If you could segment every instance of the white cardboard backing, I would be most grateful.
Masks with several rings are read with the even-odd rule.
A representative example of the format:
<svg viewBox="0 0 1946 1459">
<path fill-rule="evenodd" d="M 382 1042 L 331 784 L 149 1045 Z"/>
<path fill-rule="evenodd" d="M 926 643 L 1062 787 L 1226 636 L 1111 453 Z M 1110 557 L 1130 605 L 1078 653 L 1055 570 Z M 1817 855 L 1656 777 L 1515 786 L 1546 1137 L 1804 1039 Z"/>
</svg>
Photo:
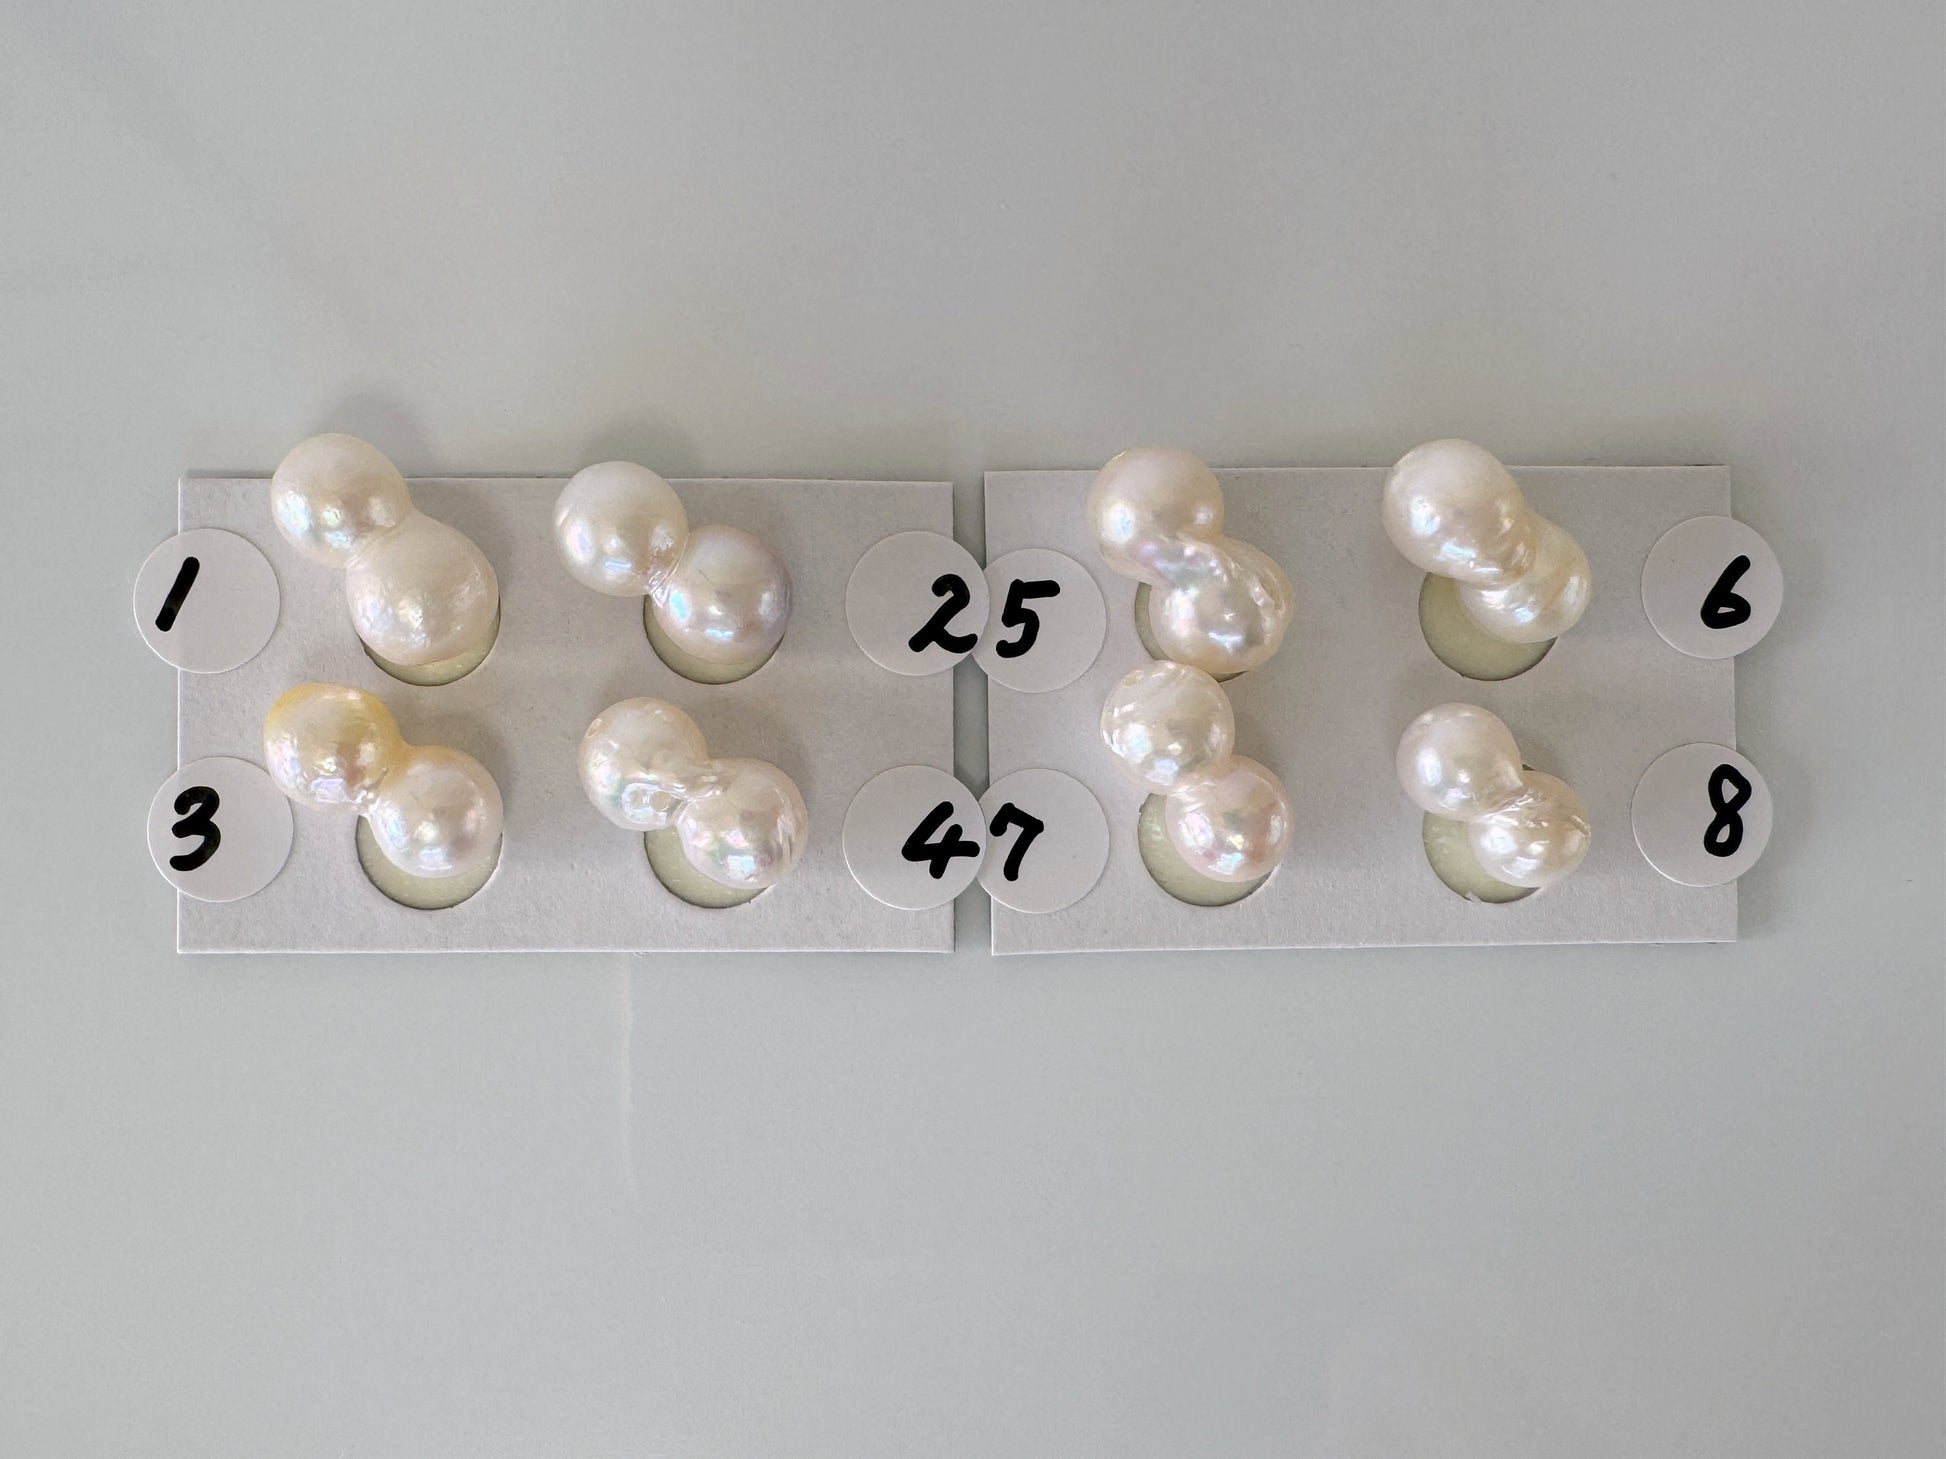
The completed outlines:
<svg viewBox="0 0 1946 1459">
<path fill-rule="evenodd" d="M 1387 541 L 1377 517 L 1381 467 L 1221 470 L 1228 532 L 1269 552 L 1290 574 L 1297 596 L 1296 621 L 1272 663 L 1226 684 L 1238 717 L 1238 751 L 1263 761 L 1282 777 L 1296 804 L 1297 836 L 1289 859 L 1258 892 L 1226 908 L 1192 908 L 1161 891 L 1141 863 L 1134 830 L 1141 797 L 1114 773 L 1097 735 L 1100 706 L 1111 684 L 1147 658 L 1133 627 L 1134 583 L 1107 570 L 1083 526 L 1082 506 L 1093 471 L 989 472 L 984 487 L 989 558 L 1034 545 L 1059 550 L 1088 566 L 1108 603 L 1108 641 L 1093 667 L 1067 689 L 1037 695 L 989 685 L 989 778 L 1041 765 L 1069 773 L 1096 792 L 1112 828 L 1109 864 L 1096 888 L 1069 908 L 1032 916 L 993 906 L 994 952 L 1735 940 L 1736 887 L 1678 887 L 1645 861 L 1630 830 L 1630 798 L 1645 769 L 1666 750 L 1696 741 L 1735 743 L 1732 661 L 1693 660 L 1665 644 L 1645 618 L 1638 584 L 1651 546 L 1682 519 L 1729 512 L 1730 474 L 1722 467 L 1521 469 L 1514 472 L 1533 507 L 1572 533 L 1589 555 L 1596 585 L 1587 615 L 1532 671 L 1499 683 L 1470 681 L 1442 665 L 1426 646 L 1416 618 L 1421 575 Z M 1425 862 L 1420 813 L 1399 790 L 1392 763 L 1400 730 L 1422 710 L 1453 699 L 1479 703 L 1508 721 L 1530 763 L 1570 782 L 1588 803 L 1596 831 L 1588 859 L 1574 877 L 1537 895 L 1500 907 L 1471 903 L 1445 889 Z"/>
<path fill-rule="evenodd" d="M 646 640 L 640 599 L 603 596 L 574 583 L 558 560 L 551 536 L 551 507 L 565 478 L 445 478 L 412 481 L 415 504 L 469 534 L 493 561 L 503 594 L 500 636 L 483 665 L 455 684 L 421 689 L 394 680 L 370 660 L 350 627 L 339 575 L 298 558 L 272 528 L 263 479 L 185 479 L 180 488 L 181 528 L 223 527 L 262 548 L 281 581 L 283 616 L 269 644 L 249 663 L 221 675 L 178 674 L 179 764 L 219 754 L 261 762 L 261 718 L 282 690 L 305 680 L 346 683 L 380 695 L 411 742 L 453 745 L 483 761 L 506 801 L 506 840 L 498 871 L 481 893 L 452 909 L 422 913 L 391 902 L 367 881 L 355 858 L 353 818 L 297 810 L 295 842 L 283 873 L 259 894 L 225 905 L 178 899 L 178 948 L 184 951 L 791 950 L 950 951 L 952 906 L 911 913 L 879 904 L 852 879 L 840 849 L 840 827 L 856 791 L 885 768 L 911 763 L 952 769 L 952 675 L 904 678 L 876 666 L 854 645 L 844 614 L 845 585 L 858 558 L 885 535 L 901 531 L 953 532 L 949 483 L 673 481 L 693 521 L 733 523 L 772 542 L 793 573 L 793 621 L 776 657 L 749 678 L 727 685 L 696 685 L 665 667 Z M 669 894 L 651 873 L 640 837 L 616 835 L 582 796 L 573 751 L 588 722 L 605 706 L 635 694 L 666 698 L 693 715 L 716 752 L 772 760 L 798 783 L 811 816 L 811 845 L 792 876 L 743 907 L 694 908 Z"/>
</svg>

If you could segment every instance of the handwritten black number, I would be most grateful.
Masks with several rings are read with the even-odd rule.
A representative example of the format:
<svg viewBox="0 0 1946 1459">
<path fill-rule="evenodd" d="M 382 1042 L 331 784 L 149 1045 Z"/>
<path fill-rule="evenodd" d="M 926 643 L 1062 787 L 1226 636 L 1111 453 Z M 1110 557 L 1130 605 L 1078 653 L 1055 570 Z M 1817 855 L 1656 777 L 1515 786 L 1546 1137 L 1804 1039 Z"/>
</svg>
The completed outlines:
<svg viewBox="0 0 1946 1459">
<path fill-rule="evenodd" d="M 930 587 L 934 595 L 945 600 L 932 616 L 908 641 L 909 648 L 916 653 L 935 643 L 953 653 L 964 653 L 974 648 L 977 638 L 972 634 L 953 634 L 946 628 L 952 618 L 972 602 L 971 592 L 964 578 L 954 573 L 947 573 L 937 577 Z"/>
<path fill-rule="evenodd" d="M 959 856 L 977 857 L 980 853 L 980 845 L 964 837 L 958 823 L 949 826 L 941 840 L 932 840 L 933 835 L 952 814 L 954 809 L 952 801 L 940 801 L 906 838 L 902 848 L 902 857 L 908 861 L 929 863 L 929 876 L 935 880 L 943 878 L 953 858 Z"/>
<path fill-rule="evenodd" d="M 155 621 L 156 630 L 167 633 L 172 629 L 185 599 L 198 574 L 200 567 L 199 559 L 192 554 L 183 559 L 173 584 L 163 603 Z"/>
<path fill-rule="evenodd" d="M 1711 629 L 1726 629 L 1742 624 L 1752 616 L 1752 605 L 1734 591 L 1735 585 L 1753 564 L 1747 555 L 1738 555 L 1728 565 L 1716 581 L 1702 604 L 1700 617 L 1704 626 Z"/>
<path fill-rule="evenodd" d="M 990 826 L 991 837 L 998 838 L 1011 829 L 1019 829 L 1021 833 L 1010 849 L 1003 864 L 1003 878 L 1010 883 L 1018 879 L 1024 857 L 1030 845 L 1046 829 L 1045 822 L 1009 801 L 1001 805 Z"/>
<path fill-rule="evenodd" d="M 172 834 L 179 839 L 201 836 L 200 843 L 192 850 L 169 857 L 170 866 L 180 871 L 191 872 L 202 866 L 214 855 L 221 843 L 221 833 L 213 819 L 221 799 L 213 787 L 198 785 L 184 789 L 174 800 L 174 809 L 181 818 L 171 826 Z"/>
<path fill-rule="evenodd" d="M 1019 657 L 1029 652 L 1036 642 L 1041 625 L 1039 615 L 1025 604 L 1032 600 L 1057 597 L 1061 590 L 1057 580 L 1019 580 L 1011 582 L 1001 616 L 1001 626 L 1010 628 L 1019 627 L 1022 631 L 1017 638 L 996 643 L 993 650 L 999 657 L 1010 659 Z"/>
<path fill-rule="evenodd" d="M 1735 855 L 1740 846 L 1745 831 L 1739 812 L 1752 796 L 1751 782 L 1731 764 L 1721 764 L 1712 772 L 1708 785 L 1708 795 L 1711 807 L 1716 814 L 1706 829 L 1703 839 L 1704 849 L 1713 856 L 1725 858 Z M 1724 788 L 1727 784 L 1735 790 L 1733 798 L 1725 799 Z"/>
</svg>

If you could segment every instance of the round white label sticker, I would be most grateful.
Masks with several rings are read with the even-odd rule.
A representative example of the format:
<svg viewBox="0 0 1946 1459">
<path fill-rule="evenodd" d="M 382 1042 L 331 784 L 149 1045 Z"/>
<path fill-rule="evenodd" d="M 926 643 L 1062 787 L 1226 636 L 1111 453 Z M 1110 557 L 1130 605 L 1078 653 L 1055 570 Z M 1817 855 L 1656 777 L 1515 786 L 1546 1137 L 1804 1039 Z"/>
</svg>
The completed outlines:
<svg viewBox="0 0 1946 1459">
<path fill-rule="evenodd" d="M 250 661 L 269 640 L 277 624 L 280 607 L 279 585 L 268 559 L 254 544 L 232 532 L 206 528 L 187 531 L 161 544 L 146 559 L 137 576 L 133 596 L 136 621 L 143 638 L 157 655 L 177 668 L 196 673 L 224 672 Z"/>
<path fill-rule="evenodd" d="M 1750 527 L 1729 517 L 1707 516 L 1684 521 L 1664 534 L 1652 548 L 1643 570 L 1642 595 L 1645 612 L 1655 630 L 1672 646 L 1690 656 L 1706 659 L 1728 658 L 1753 646 L 1770 630 L 1780 612 L 1783 586 L 1781 568 L 1770 546 Z"/>
<path fill-rule="evenodd" d="M 1737 878 L 1755 864 L 1764 851 L 1772 828 L 1772 800 L 1762 775 L 1747 758 L 1721 745 L 1694 743 L 1671 750 L 1656 760 L 1639 781 L 1633 799 L 1631 817 L 1635 838 L 1644 856 L 1661 874 L 1683 885 L 1702 887 L 1721 885 Z"/>
<path fill-rule="evenodd" d="M 924 676 L 950 668 L 974 649 L 987 620 L 989 600 L 986 578 L 970 553 L 951 539 L 935 533 L 915 531 L 890 536 L 871 547 L 856 564 L 846 590 L 846 617 L 855 640 L 868 657 L 889 671 L 908 676 Z"/>
<path fill-rule="evenodd" d="M 978 874 L 987 844 L 979 804 L 962 784 L 946 772 L 927 766 L 902 766 L 884 772 L 866 784 L 852 800 L 842 828 L 842 845 L 847 865 L 860 885 L 878 901 L 903 910 L 923 910 L 943 905 L 965 890 Z"/>
<path fill-rule="evenodd" d="M 1094 663 L 1106 636 L 1106 606 L 1097 584 L 1087 570 L 1072 558 L 1046 548 L 1027 548 L 1006 554 L 985 569 L 991 612 L 975 653 L 978 663 L 992 681 L 1024 693 L 1046 693 L 1070 685 Z"/>
<path fill-rule="evenodd" d="M 153 799 L 146 824 L 150 853 L 163 876 L 185 895 L 209 902 L 237 901 L 263 889 L 278 875 L 289 855 L 295 830 L 290 802 L 261 767 L 237 758 L 213 757 L 190 763 L 166 780 Z"/>
<path fill-rule="evenodd" d="M 1091 790 L 1070 775 L 1050 769 L 1032 768 L 1006 775 L 981 797 L 980 808 L 989 836 L 988 854 L 980 872 L 981 883 L 995 902 L 1024 913 L 1051 913 L 1076 903 L 1096 886 L 1108 861 L 1110 835 L 1106 817 Z"/>
</svg>

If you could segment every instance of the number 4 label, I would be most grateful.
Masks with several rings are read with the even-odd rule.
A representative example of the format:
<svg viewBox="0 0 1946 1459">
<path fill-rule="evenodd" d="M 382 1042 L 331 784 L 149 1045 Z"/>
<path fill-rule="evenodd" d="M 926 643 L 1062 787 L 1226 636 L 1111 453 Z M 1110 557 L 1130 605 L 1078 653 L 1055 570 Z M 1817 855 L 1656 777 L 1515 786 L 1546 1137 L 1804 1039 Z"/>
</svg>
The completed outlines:
<svg viewBox="0 0 1946 1459">
<path fill-rule="evenodd" d="M 986 853 L 985 819 L 970 792 L 951 775 L 930 766 L 901 766 L 878 775 L 855 795 L 840 833 L 845 860 L 855 879 L 874 899 L 898 909 L 918 911 L 945 905 L 969 886 L 979 872 Z"/>
</svg>

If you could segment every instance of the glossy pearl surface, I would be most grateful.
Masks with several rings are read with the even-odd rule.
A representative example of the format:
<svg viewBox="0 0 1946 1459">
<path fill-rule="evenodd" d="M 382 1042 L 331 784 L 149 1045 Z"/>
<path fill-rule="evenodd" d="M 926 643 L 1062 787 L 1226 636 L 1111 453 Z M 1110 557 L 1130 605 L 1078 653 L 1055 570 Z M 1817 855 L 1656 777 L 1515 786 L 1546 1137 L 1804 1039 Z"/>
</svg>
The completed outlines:
<svg viewBox="0 0 1946 1459">
<path fill-rule="evenodd" d="M 314 807 L 347 809 L 364 817 L 380 852 L 398 869 L 416 877 L 443 879 L 482 871 L 495 859 L 503 828 L 503 805 L 495 782 L 479 761 L 455 749 L 407 744 L 388 708 L 373 695 L 345 686 L 307 683 L 284 693 L 267 713 L 263 731 L 265 762 L 275 783 L 294 800 Z"/>
<path fill-rule="evenodd" d="M 363 691 L 338 685 L 304 684 L 287 691 L 274 703 L 264 722 L 265 763 L 274 782 L 296 802 L 317 807 L 347 807 L 362 811 L 370 806 L 384 777 L 403 759 L 406 746 L 394 718 L 382 701 Z"/>
<path fill-rule="evenodd" d="M 1513 887 L 1541 888 L 1567 877 L 1584 861 L 1592 839 L 1592 825 L 1580 796 L 1555 776 L 1524 768 L 1514 735 L 1498 717 L 1475 705 L 1455 703 L 1437 706 L 1416 718 L 1403 733 L 1396 755 L 1397 773 L 1407 796 L 1426 813 L 1465 824 L 1469 844 L 1481 869 L 1495 880 Z"/>
<path fill-rule="evenodd" d="M 554 519 L 555 544 L 571 574 L 587 587 L 615 596 L 644 596 L 656 590 L 674 569 L 689 533 L 686 512 L 672 487 L 656 473 L 632 462 L 610 461 L 585 468 L 574 475 L 557 498 Z"/>
<path fill-rule="evenodd" d="M 646 832 L 674 828 L 686 861 L 701 875 L 724 887 L 754 891 L 777 883 L 798 863 L 808 839 L 809 815 L 796 784 L 773 764 L 749 759 L 710 759 L 700 730 L 685 712 L 663 701 L 639 697 L 609 707 L 591 723 L 578 748 L 577 769 L 590 802 L 609 820 L 628 829 Z"/>
<path fill-rule="evenodd" d="M 1228 883 L 1258 880 L 1272 872 L 1290 850 L 1295 818 L 1290 798 L 1282 783 L 1261 764 L 1244 756 L 1232 756 L 1220 774 L 1194 780 L 1166 798 L 1164 809 L 1168 838 L 1190 868 L 1213 880 Z"/>
<path fill-rule="evenodd" d="M 1221 489 L 1213 472 L 1193 454 L 1175 447 L 1142 447 L 1122 453 L 1104 466 L 1093 484 L 1085 508 L 1089 527 L 1108 566 L 1151 587 L 1149 622 L 1157 644 L 1172 659 L 1216 675 L 1235 675 L 1266 663 L 1280 645 L 1293 613 L 1294 595 L 1287 575 L 1266 553 L 1222 533 L 1224 515 Z"/>
<path fill-rule="evenodd" d="M 1573 789 L 1556 777 L 1529 770 L 1523 794 L 1510 805 L 1471 822 L 1467 828 L 1475 857 L 1491 877 L 1515 887 L 1541 888 L 1563 879 L 1582 864 L 1591 843 L 1592 827 L 1584 803 Z"/>
<path fill-rule="evenodd" d="M 345 434 L 311 437 L 288 452 L 271 479 L 272 516 L 281 534 L 302 556 L 345 572 L 345 592 L 355 631 L 376 656 L 402 666 L 418 667 L 460 657 L 491 643 L 500 608 L 495 570 L 475 543 L 464 534 L 415 510 L 402 477 L 388 459 L 371 444 Z"/>
<path fill-rule="evenodd" d="M 1176 663 L 1156 660 L 1129 673 L 1111 690 L 1100 716 L 1101 735 L 1120 769 L 1140 787 L 1152 793 L 1167 794 L 1189 780 L 1212 773 L 1231 758 L 1235 737 L 1234 711 L 1226 693 L 1208 673 Z"/>
<path fill-rule="evenodd" d="M 783 562 L 768 544 L 748 532 L 725 525 L 706 524 L 692 531 L 673 570 L 651 595 L 658 622 L 675 646 L 701 661 L 726 664 L 747 662 L 767 655 L 781 640 L 788 625 L 792 600 L 791 578 Z"/>
<path fill-rule="evenodd" d="M 412 747 L 396 769 L 385 778 L 366 817 L 380 851 L 396 867 L 414 876 L 441 879 L 469 873 L 494 856 L 502 835 L 503 807 L 496 783 L 475 758 L 445 746 Z"/>
<path fill-rule="evenodd" d="M 1486 632 L 1508 643 L 1534 643 L 1556 638 L 1579 620 L 1591 597 L 1592 579 L 1586 555 L 1569 534 L 1532 510 L 1511 474 L 1488 450 L 1468 441 L 1447 439 L 1426 443 L 1407 453 L 1389 473 L 1381 493 L 1381 522 L 1389 538 L 1407 559 L 1425 571 L 1452 578 L 1461 585 L 1460 598 L 1469 615 Z"/>
<path fill-rule="evenodd" d="M 1505 723 L 1484 709 L 1465 703 L 1442 704 L 1418 716 L 1403 733 L 1396 752 L 1396 770 L 1407 795 L 1425 812 L 1465 822 L 1514 802 L 1523 791 L 1523 769 L 1518 745 Z"/>
</svg>

